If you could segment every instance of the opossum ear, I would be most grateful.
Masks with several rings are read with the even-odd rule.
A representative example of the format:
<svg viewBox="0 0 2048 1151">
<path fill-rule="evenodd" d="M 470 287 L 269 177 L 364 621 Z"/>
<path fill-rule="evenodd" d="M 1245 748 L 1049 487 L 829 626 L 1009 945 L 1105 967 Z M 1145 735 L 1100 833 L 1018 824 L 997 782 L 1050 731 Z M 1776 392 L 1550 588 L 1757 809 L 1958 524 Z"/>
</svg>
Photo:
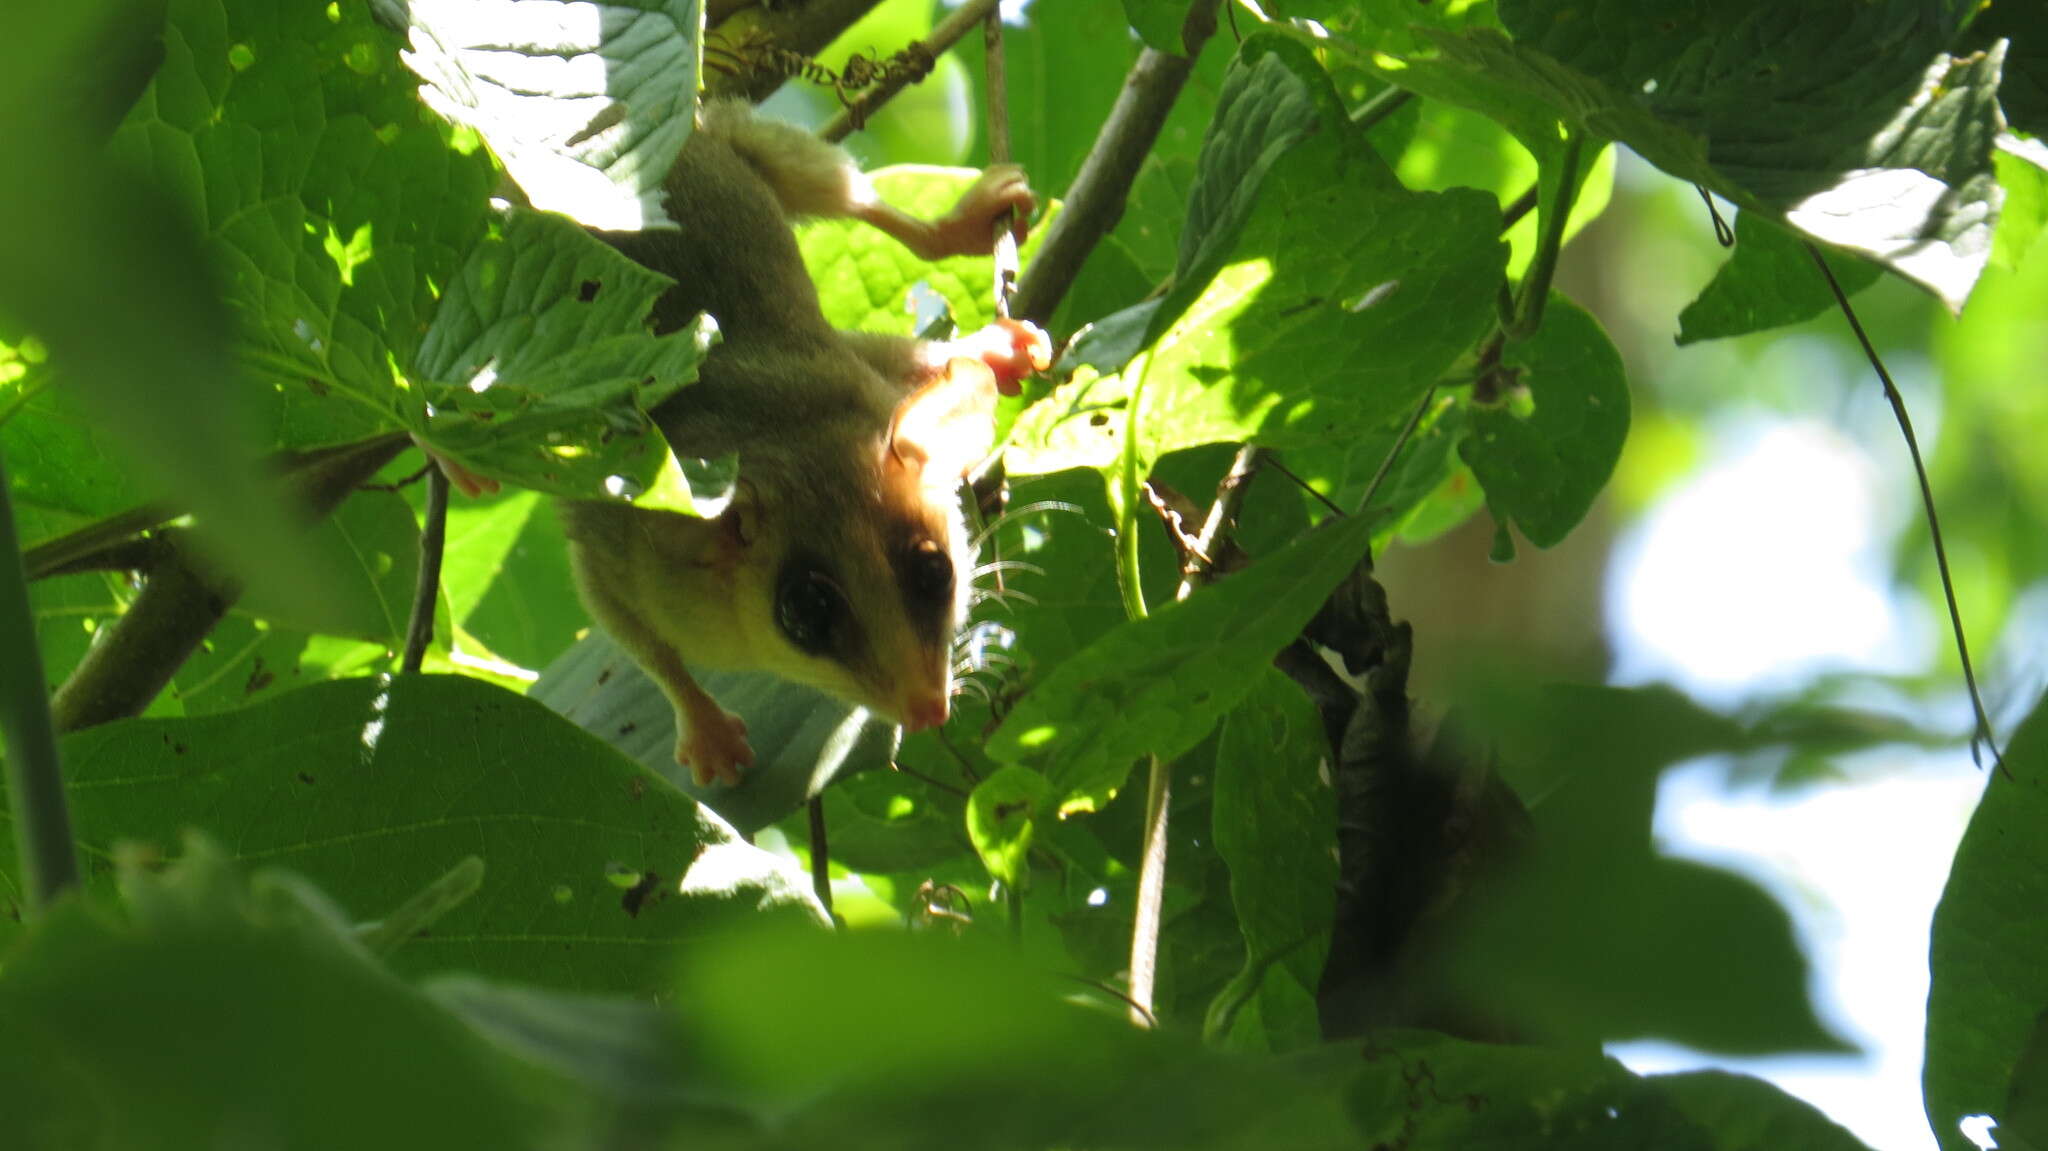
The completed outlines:
<svg viewBox="0 0 2048 1151">
<path fill-rule="evenodd" d="M 900 465 L 921 471 L 929 481 L 955 482 L 992 450 L 994 435 L 994 409 L 998 394 L 994 372 L 979 358 L 954 357 L 941 373 L 905 396 L 893 413 L 888 438 L 888 455 Z"/>
</svg>

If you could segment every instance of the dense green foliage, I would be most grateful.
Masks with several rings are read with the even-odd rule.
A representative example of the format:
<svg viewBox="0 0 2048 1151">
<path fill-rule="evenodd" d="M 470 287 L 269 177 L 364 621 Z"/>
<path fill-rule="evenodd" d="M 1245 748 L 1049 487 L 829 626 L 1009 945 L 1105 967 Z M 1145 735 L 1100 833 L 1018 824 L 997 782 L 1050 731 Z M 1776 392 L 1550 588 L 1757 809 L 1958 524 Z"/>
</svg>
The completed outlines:
<svg viewBox="0 0 2048 1151">
<path fill-rule="evenodd" d="M 1638 1077 L 1599 1045 L 1650 1036 L 1736 1054 L 1840 1050 L 1812 1007 L 1789 916 L 1752 880 L 1656 852 L 1649 823 L 1661 772 L 1713 752 L 1792 765 L 1925 733 L 1822 702 L 1731 718 L 1670 693 L 1477 675 L 1439 730 L 1409 724 L 1410 635 L 1370 575 L 1372 554 L 1491 515 L 1499 558 L 1564 542 L 1611 484 L 1636 410 L 1616 341 L 1553 281 L 1559 250 L 1609 203 L 1616 143 L 1738 208 L 1731 257 L 1668 326 L 1687 345 L 1805 323 L 1835 307 L 1810 242 L 1849 292 L 1918 291 L 1963 314 L 1943 358 L 1960 436 L 1992 447 L 1936 459 L 1935 482 L 1956 488 L 1964 591 L 1994 621 L 2048 565 L 2048 470 L 2025 438 L 2048 421 L 2024 389 L 2042 346 L 2002 340 L 2048 298 L 2048 23 L 2024 0 L 1681 4 L 1547 0 L 1290 0 L 1218 13 L 1204 0 L 1037 1 L 1007 35 L 1014 152 L 1046 194 L 1066 195 L 1139 51 L 1198 52 L 1120 216 L 1047 319 L 1066 356 L 1004 413 L 1010 515 L 991 526 L 973 641 L 994 652 L 947 728 L 902 739 L 824 696 L 752 675 L 704 677 L 762 757 L 740 790 L 696 789 L 675 764 L 669 703 L 602 635 L 586 634 L 548 495 L 632 498 L 685 512 L 731 461 L 675 461 L 646 410 L 693 381 L 709 329 L 652 335 L 643 318 L 666 283 L 581 227 L 666 226 L 654 193 L 722 47 L 694 0 L 476 5 L 460 0 L 167 0 L 143 18 L 124 5 L 41 5 L 0 19 L 24 65 L 0 70 L 0 145 L 27 176 L 0 183 L 0 509 L 1 715 L 12 794 L 0 795 L 0 1145 L 30 1147 L 914 1147 L 1859 1148 L 1856 1138 L 1768 1083 L 1722 1073 Z M 2048 1146 L 2047 718 L 2036 712 L 1993 772 L 1934 923 L 1925 1105 L 1945 1151 L 1968 1114 L 2001 1116 L 2000 1136 Z M 986 259 L 922 266 L 870 228 L 822 221 L 800 243 L 835 324 L 908 331 L 940 312 L 965 329 L 992 316 Z M 61 721 L 108 697 L 126 717 L 65 733 L 60 753 L 82 888 L 44 906 L 42 874 L 15 851 L 51 814 L 23 798 L 47 686 Z M 928 144 L 922 162 L 981 160 L 954 126 L 984 65 L 970 49 L 879 115 L 857 148 Z M 505 488 L 450 509 L 424 674 L 398 670 L 428 540 L 417 444 Z M 1168 818 L 1156 979 L 1128 1009 L 1149 775 Z M 1185 551 L 1226 471 L 1258 450 L 1303 481 L 1263 477 L 1206 556 Z M 906 165 L 877 180 L 890 199 L 925 213 L 952 200 L 966 173 Z M 933 5 L 889 2 L 822 60 L 929 31 Z M 830 864 L 839 931 L 801 871 Z M 810 854 L 813 798 L 830 851 Z"/>
</svg>

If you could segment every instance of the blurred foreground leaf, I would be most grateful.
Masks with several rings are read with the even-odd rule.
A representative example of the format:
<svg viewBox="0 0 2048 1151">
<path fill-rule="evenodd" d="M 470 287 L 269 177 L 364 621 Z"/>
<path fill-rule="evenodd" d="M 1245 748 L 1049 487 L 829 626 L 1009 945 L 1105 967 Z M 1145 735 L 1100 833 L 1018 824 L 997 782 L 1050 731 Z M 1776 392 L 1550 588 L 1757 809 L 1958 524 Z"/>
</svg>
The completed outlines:
<svg viewBox="0 0 2048 1151">
<path fill-rule="evenodd" d="M 1588 1041 L 1657 1036 L 1712 1051 L 1844 1050 L 1843 1044 L 1819 1022 L 1807 997 L 1808 968 L 1785 910 L 1756 883 L 1723 870 L 1659 855 L 1649 834 L 1660 769 L 1687 758 L 1740 744 L 1742 728 L 1670 692 L 1562 685 L 1538 690 L 1500 688 L 1474 702 L 1471 720 L 1482 737 L 1469 754 L 1500 756 L 1503 775 L 1525 799 L 1536 826 L 1536 844 L 1521 871 L 1476 894 L 1443 945 L 1442 959 L 1461 993 L 1494 1017 L 1513 1020 L 1545 1039 Z"/>
<path fill-rule="evenodd" d="M 230 1142 L 281 1148 L 541 1147 L 548 1144 L 550 1096 L 542 1083 L 414 989 L 391 976 L 360 947 L 283 887 L 245 881 L 202 843 L 162 875 L 129 875 L 127 916 L 75 900 L 57 909 L 7 956 L 0 982 L 0 1101 L 12 1146 L 46 1148 L 118 1147 L 132 1151 L 200 1151 Z"/>
</svg>

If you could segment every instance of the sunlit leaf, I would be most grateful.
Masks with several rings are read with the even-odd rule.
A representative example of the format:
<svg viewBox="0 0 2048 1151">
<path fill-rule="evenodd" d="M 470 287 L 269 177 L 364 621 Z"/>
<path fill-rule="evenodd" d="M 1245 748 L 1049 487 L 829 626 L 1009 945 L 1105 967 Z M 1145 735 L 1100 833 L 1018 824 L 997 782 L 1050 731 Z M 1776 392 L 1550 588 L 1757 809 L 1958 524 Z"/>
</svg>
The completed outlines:
<svg viewBox="0 0 2048 1151">
<path fill-rule="evenodd" d="M 1060 665 L 1027 695 L 989 738 L 986 750 L 1001 761 L 1040 761 L 1062 810 L 1098 810 L 1122 785 L 1134 761 L 1148 754 L 1170 759 L 1192 748 L 1259 680 L 1257 673 L 1313 614 L 1326 594 L 1362 556 L 1371 523 L 1361 516 L 1334 522 L 1183 601 L 1162 605 L 1147 618 L 1124 623 Z"/>
<path fill-rule="evenodd" d="M 420 97 L 443 116 L 476 129 L 538 209 L 560 212 L 589 227 L 623 230 L 674 226 L 664 211 L 662 182 L 694 125 L 703 22 L 702 0 L 606 0 L 601 4 L 558 0 L 409 0 L 394 7 L 409 24 L 411 49 L 403 59 L 424 81 Z"/>
</svg>

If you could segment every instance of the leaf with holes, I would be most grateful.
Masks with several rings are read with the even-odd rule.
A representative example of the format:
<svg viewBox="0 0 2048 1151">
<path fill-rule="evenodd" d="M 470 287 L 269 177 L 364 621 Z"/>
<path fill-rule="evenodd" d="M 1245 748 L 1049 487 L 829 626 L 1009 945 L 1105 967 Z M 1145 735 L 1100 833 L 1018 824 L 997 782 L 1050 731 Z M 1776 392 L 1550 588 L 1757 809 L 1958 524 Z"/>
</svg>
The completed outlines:
<svg viewBox="0 0 2048 1151">
<path fill-rule="evenodd" d="M 416 373 L 426 381 L 420 433 L 437 451 L 480 474 L 564 496 L 630 496 L 653 489 L 671 453 L 646 412 L 693 378 L 716 329 L 705 321 L 658 337 L 645 330 L 645 316 L 671 281 L 635 263 L 560 216 L 514 209 L 474 248 L 450 285 L 417 356 Z"/>
<path fill-rule="evenodd" d="M 1342 440 L 1397 419 L 1494 323 L 1494 302 L 1506 256 L 1493 198 L 1471 190 L 1420 195 L 1404 190 L 1349 122 L 1323 71 L 1298 44 L 1268 36 L 1248 41 L 1229 77 L 1197 171 L 1172 292 L 1103 323 L 1124 337 L 1090 355 L 1104 368 L 1152 340 L 1151 351 L 1106 380 L 1081 375 L 1021 416 L 1006 460 L 1012 473 L 1034 473 L 1112 461 L 1129 404 L 1141 402 L 1144 459 L 1204 443 L 1248 440 L 1287 447 Z M 1134 338 L 1141 317 L 1145 339 Z"/>
<path fill-rule="evenodd" d="M 1460 455 L 1485 487 L 1488 501 L 1503 518 L 1512 518 L 1532 543 L 1545 548 L 1560 542 L 1587 512 L 1617 463 L 1629 423 L 1629 397 L 1620 357 L 1594 318 L 1560 295 L 1552 293 L 1541 328 L 1528 339 L 1505 345 L 1498 374 L 1509 379 L 1508 392 L 1489 404 L 1472 403 L 1467 417 L 1472 431 L 1460 446 Z"/>
<path fill-rule="evenodd" d="M 1048 814 L 1051 786 L 1044 776 L 1027 768 L 1009 764 L 979 782 L 969 797 L 965 817 L 970 839 L 992 878 L 1015 888 L 1029 871 L 1027 858 L 1040 820 Z"/>
<path fill-rule="evenodd" d="M 195 719 L 121 721 L 69 735 L 63 746 L 75 829 L 96 892 L 111 885 L 108 861 L 118 841 L 172 847 L 186 826 L 206 829 L 237 860 L 280 864 L 302 873 L 350 908 L 395 908 L 421 884 L 472 853 L 489 868 L 481 891 L 395 955 L 394 966 L 414 972 L 460 966 L 481 974 L 571 989 L 648 992 L 660 985 L 666 969 L 666 943 L 728 918 L 756 916 L 763 907 L 809 908 L 808 885 L 674 789 L 536 703 L 472 679 L 444 676 L 332 680 L 231 713 Z M 14 848 L 8 843 L 0 891 L 13 891 Z M 11 824 L 0 822 L 0 839 L 11 839 Z"/>
</svg>

